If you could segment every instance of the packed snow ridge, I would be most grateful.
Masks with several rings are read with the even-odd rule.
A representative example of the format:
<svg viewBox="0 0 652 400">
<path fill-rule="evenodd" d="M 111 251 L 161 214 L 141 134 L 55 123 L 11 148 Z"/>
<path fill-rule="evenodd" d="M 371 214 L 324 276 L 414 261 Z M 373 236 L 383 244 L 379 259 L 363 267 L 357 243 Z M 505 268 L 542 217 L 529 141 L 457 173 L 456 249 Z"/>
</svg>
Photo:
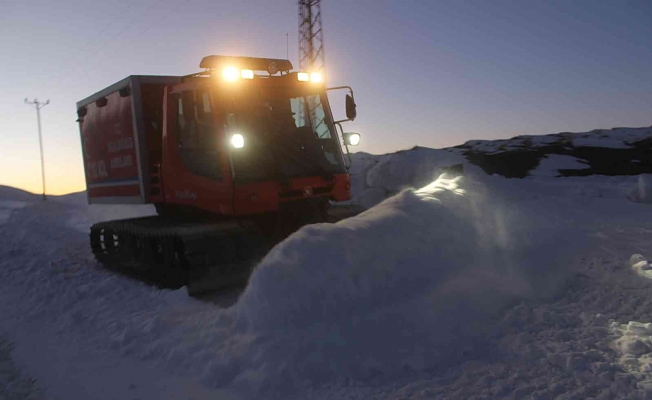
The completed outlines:
<svg viewBox="0 0 652 400">
<path fill-rule="evenodd" d="M 644 399 L 652 397 L 652 300 L 648 258 L 652 252 L 652 224 L 645 175 L 617 176 L 555 177 L 573 162 L 567 158 L 550 156 L 525 180 L 489 175 L 457 151 L 420 148 L 388 155 L 355 154 L 352 172 L 354 200 L 369 207 L 364 213 L 338 223 L 306 226 L 275 247 L 259 265 L 236 303 L 226 308 L 188 298 L 184 290 L 161 290 L 107 271 L 95 262 L 88 247 L 87 227 L 99 220 L 152 213 L 152 208 L 98 208 L 83 204 L 83 193 L 45 202 L 0 192 L 0 209 L 6 217 L 0 224 L 0 297 L 1 339 L 15 343 L 11 361 L 22 377 L 38 382 L 36 390 L 50 398 L 157 398 L 346 399 L 367 398 L 444 399 L 551 398 Z"/>
</svg>

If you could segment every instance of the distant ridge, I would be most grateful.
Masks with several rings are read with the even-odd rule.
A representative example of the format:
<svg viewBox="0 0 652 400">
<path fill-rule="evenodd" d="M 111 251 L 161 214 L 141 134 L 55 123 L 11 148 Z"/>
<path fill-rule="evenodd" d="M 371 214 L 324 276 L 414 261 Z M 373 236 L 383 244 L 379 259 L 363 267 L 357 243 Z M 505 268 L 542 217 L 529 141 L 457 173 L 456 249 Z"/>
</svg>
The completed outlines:
<svg viewBox="0 0 652 400">
<path fill-rule="evenodd" d="M 31 193 L 27 191 L 10 186 L 0 185 L 0 201 L 4 200 L 17 201 L 31 202 L 39 200 L 39 195 Z"/>
<path fill-rule="evenodd" d="M 509 139 L 487 140 L 472 140 L 458 146 L 444 149 L 464 156 L 473 164 L 477 165 L 489 174 L 496 174 L 511 178 L 523 178 L 529 175 L 531 171 L 537 167 L 543 158 L 553 155 L 574 157 L 588 166 L 581 169 L 560 169 L 559 176 L 618 175 L 638 175 L 652 172 L 652 127 L 626 128 L 598 129 L 587 132 L 572 133 L 566 132 L 544 135 L 521 135 Z"/>
<path fill-rule="evenodd" d="M 41 194 L 35 194 L 12 186 L 0 185 L 0 201 L 15 201 L 32 202 L 41 200 Z M 61 201 L 59 202 L 78 204 L 86 204 L 86 191 L 82 191 L 61 195 L 46 195 L 48 200 Z"/>
</svg>

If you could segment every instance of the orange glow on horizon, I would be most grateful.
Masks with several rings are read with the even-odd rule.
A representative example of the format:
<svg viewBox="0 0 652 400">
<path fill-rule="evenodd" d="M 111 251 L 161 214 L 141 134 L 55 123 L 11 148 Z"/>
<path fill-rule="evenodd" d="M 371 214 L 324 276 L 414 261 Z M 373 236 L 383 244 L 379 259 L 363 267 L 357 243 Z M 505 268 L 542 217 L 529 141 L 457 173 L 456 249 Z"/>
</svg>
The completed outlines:
<svg viewBox="0 0 652 400">
<path fill-rule="evenodd" d="M 46 163 L 45 175 L 46 177 L 46 194 L 55 195 L 62 195 L 86 190 L 83 167 L 75 164 L 73 160 L 60 164 Z M 30 192 L 38 195 L 42 194 L 42 186 L 40 164 L 32 162 L 30 163 L 12 163 L 12 167 L 11 173 L 6 173 L 0 174 L 0 185 L 12 187 Z"/>
<path fill-rule="evenodd" d="M 76 181 L 51 183 L 46 179 L 46 195 L 63 195 L 87 190 L 84 181 Z M 42 194 L 42 186 L 40 178 L 36 179 L 20 180 L 11 179 L 11 180 L 0 179 L 0 186 L 7 186 L 26 191 L 38 195 Z"/>
</svg>

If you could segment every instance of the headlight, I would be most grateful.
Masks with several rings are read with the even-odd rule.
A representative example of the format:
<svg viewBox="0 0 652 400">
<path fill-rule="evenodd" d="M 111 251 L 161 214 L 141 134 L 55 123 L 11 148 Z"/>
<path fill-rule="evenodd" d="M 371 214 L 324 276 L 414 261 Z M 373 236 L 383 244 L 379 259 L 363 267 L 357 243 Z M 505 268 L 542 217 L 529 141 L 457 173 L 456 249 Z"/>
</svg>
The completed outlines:
<svg viewBox="0 0 652 400">
<path fill-rule="evenodd" d="M 358 145 L 361 139 L 361 138 L 360 134 L 356 133 L 352 133 L 349 137 L 350 144 L 354 146 Z"/>
<path fill-rule="evenodd" d="M 323 76 L 321 73 L 317 72 L 310 73 L 304 72 L 298 72 L 297 75 L 297 80 L 301 82 L 307 82 L 309 81 L 313 83 L 322 83 L 323 81 Z"/>
<path fill-rule="evenodd" d="M 355 146 L 359 144 L 361 139 L 361 135 L 358 133 L 352 132 L 348 132 L 343 135 L 345 145 L 348 145 Z"/>
<path fill-rule="evenodd" d="M 231 138 L 231 143 L 233 147 L 238 149 L 244 147 L 244 137 L 240 134 L 233 134 Z"/>
</svg>

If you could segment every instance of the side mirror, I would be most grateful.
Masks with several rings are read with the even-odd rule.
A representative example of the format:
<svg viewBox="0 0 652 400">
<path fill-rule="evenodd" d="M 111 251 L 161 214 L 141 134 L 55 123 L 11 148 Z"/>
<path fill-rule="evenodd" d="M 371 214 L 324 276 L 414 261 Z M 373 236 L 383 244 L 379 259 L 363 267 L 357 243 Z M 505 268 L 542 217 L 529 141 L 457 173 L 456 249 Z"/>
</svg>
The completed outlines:
<svg viewBox="0 0 652 400">
<path fill-rule="evenodd" d="M 348 119 L 353 120 L 357 117 L 356 105 L 352 96 L 348 94 L 346 96 L 346 115 Z"/>
<path fill-rule="evenodd" d="M 361 135 L 359 133 L 353 132 L 345 132 L 347 133 L 343 133 L 344 144 L 347 146 L 354 146 L 358 145 L 361 139 Z"/>
</svg>

